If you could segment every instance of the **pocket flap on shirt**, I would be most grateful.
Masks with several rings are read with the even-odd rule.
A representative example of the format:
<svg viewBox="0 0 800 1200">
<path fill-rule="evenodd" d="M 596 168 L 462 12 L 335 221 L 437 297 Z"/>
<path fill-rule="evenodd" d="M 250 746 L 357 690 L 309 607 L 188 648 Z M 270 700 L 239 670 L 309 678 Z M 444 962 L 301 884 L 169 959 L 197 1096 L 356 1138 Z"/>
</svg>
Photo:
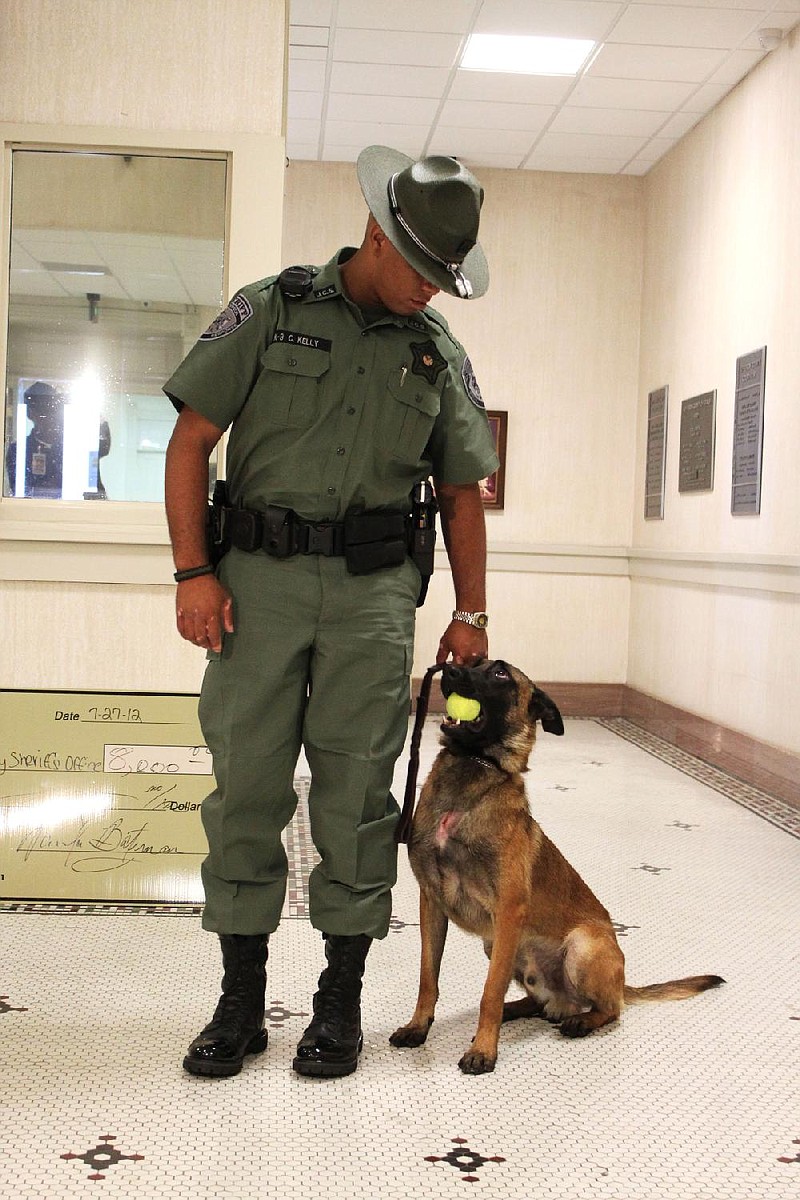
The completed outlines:
<svg viewBox="0 0 800 1200">
<path fill-rule="evenodd" d="M 440 392 L 412 374 L 405 376 L 402 386 L 396 372 L 392 372 L 388 378 L 388 390 L 395 399 L 412 409 L 433 417 L 437 416 L 440 410 Z"/>
<path fill-rule="evenodd" d="M 310 377 L 321 377 L 330 367 L 330 351 L 284 342 L 272 342 L 261 357 L 261 364 L 264 369 L 297 376 Z"/>
</svg>

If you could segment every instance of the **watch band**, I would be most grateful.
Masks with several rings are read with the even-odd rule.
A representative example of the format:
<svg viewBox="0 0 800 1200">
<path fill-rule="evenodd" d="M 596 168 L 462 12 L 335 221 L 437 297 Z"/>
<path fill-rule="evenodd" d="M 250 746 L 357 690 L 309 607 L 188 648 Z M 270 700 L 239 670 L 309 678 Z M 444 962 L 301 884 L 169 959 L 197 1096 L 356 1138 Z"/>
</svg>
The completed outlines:
<svg viewBox="0 0 800 1200">
<path fill-rule="evenodd" d="M 485 612 L 471 612 L 455 610 L 452 613 L 452 620 L 459 621 L 480 629 L 485 629 L 488 625 L 488 614 Z"/>
</svg>

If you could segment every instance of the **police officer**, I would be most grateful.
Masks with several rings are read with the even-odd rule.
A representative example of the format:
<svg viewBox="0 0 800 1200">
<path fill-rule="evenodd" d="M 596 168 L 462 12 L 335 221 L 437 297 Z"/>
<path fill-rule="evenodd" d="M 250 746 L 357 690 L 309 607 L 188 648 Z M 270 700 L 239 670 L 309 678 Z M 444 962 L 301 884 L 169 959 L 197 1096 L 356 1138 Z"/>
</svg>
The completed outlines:
<svg viewBox="0 0 800 1200">
<path fill-rule="evenodd" d="M 499 466 L 470 359 L 429 303 L 439 290 L 464 298 L 481 296 L 488 286 L 488 267 L 477 237 L 483 192 L 473 174 L 449 157 L 417 160 L 375 145 L 361 152 L 356 171 L 370 213 L 362 246 L 341 250 L 322 268 L 297 268 L 243 288 L 199 340 L 164 388 L 180 412 L 166 457 L 166 506 L 176 569 L 178 630 L 208 653 L 198 715 L 213 758 L 216 785 L 201 809 L 210 852 L 201 867 L 206 898 L 202 925 L 220 936 L 224 969 L 222 996 L 211 1021 L 192 1043 L 182 1065 L 194 1075 L 237 1074 L 246 1055 L 264 1051 L 268 1036 L 263 1026 L 268 938 L 280 922 L 288 866 L 280 835 L 297 807 L 292 775 L 302 746 L 311 770 L 309 805 L 312 837 L 321 858 L 308 879 L 310 919 L 324 937 L 326 962 L 313 1003 L 313 1019 L 298 1045 L 293 1069 L 304 1075 L 339 1076 L 355 1071 L 361 1046 L 360 995 L 368 946 L 388 933 L 396 865 L 395 829 L 400 812 L 389 788 L 407 730 L 415 613 L 421 579 L 404 541 L 410 494 L 417 483 L 433 476 L 457 606 L 440 642 L 437 660 L 462 662 L 486 654 L 485 527 L 478 482 Z M 209 561 L 204 531 L 209 457 L 226 428 L 230 548 L 216 568 Z"/>
</svg>

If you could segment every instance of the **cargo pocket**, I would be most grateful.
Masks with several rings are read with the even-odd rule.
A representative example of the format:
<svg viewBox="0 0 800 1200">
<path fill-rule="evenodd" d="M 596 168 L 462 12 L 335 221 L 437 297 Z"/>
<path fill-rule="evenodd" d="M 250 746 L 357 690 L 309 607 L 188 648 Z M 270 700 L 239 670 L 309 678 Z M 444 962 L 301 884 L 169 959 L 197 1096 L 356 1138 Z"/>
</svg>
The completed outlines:
<svg viewBox="0 0 800 1200">
<path fill-rule="evenodd" d="M 386 886 L 391 887 L 396 883 L 397 867 L 397 847 L 395 841 L 395 832 L 401 811 L 391 795 L 388 799 L 386 815 L 376 820 L 360 824 L 357 828 L 355 876 L 346 882 L 357 890 Z"/>
<path fill-rule="evenodd" d="M 251 394 L 251 401 L 259 404 L 268 420 L 285 427 L 298 428 L 309 427 L 319 412 L 319 399 L 325 376 L 330 366 L 330 352 L 282 342 L 273 342 L 261 357 L 261 372 Z"/>
<path fill-rule="evenodd" d="M 440 391 L 412 374 L 405 376 L 402 387 L 397 372 L 393 371 L 387 378 L 386 412 L 380 426 L 382 440 L 392 457 L 402 460 L 416 462 L 421 458 L 440 410 Z"/>
</svg>

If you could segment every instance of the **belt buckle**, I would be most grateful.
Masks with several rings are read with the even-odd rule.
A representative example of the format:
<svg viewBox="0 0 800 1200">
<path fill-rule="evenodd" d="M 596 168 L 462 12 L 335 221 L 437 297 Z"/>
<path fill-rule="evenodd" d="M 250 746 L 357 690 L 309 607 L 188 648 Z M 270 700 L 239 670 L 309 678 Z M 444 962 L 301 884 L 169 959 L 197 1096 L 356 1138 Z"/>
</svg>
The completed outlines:
<svg viewBox="0 0 800 1200">
<path fill-rule="evenodd" d="M 333 525 L 324 523 L 307 524 L 307 541 L 304 553 L 309 554 L 320 554 L 326 556 L 334 555 L 334 536 L 335 530 Z"/>
</svg>

